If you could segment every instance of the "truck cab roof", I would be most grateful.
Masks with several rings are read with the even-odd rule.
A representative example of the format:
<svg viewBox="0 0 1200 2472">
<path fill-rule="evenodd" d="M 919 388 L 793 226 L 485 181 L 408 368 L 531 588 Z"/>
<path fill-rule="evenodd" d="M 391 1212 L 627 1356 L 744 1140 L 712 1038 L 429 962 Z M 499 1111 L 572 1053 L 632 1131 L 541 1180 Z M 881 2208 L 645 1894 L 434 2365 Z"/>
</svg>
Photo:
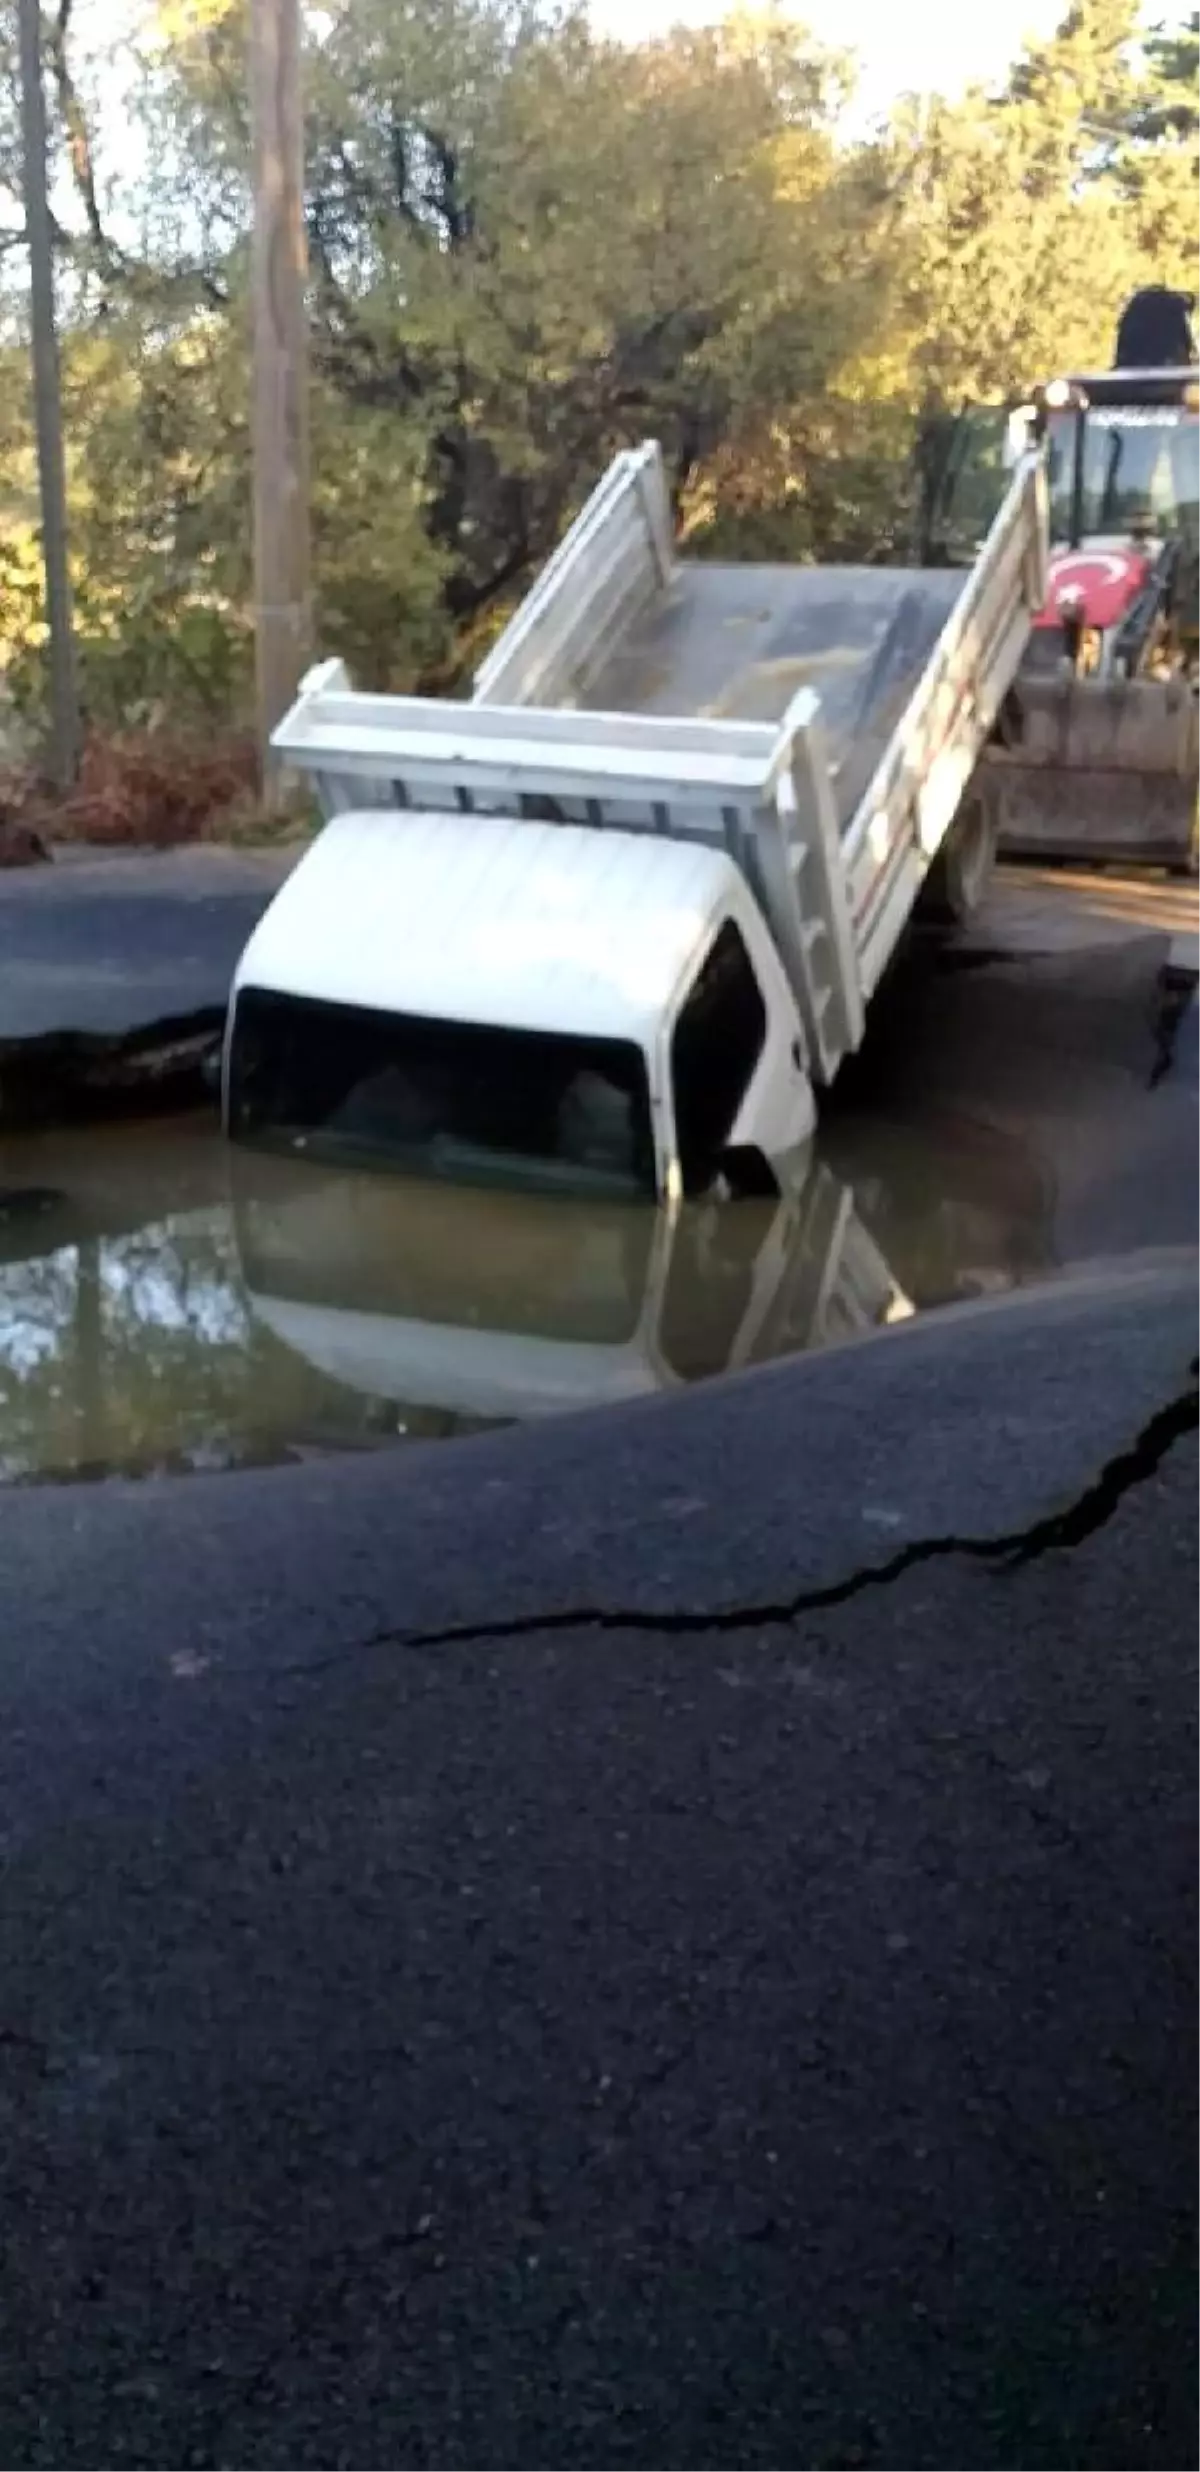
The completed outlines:
<svg viewBox="0 0 1200 2472">
<path fill-rule="evenodd" d="M 1083 392 L 1090 407 L 1139 408 L 1163 407 L 1195 410 L 1199 373 L 1194 365 L 1157 368 L 1118 367 L 1108 371 L 1074 374 L 1068 383 Z"/>
<path fill-rule="evenodd" d="M 520 1029 L 643 1042 L 671 1001 L 717 913 L 745 898 L 739 871 L 725 851 L 637 832 L 462 814 L 366 809 L 331 820 L 262 919 L 241 959 L 234 992 L 248 986 L 323 1002 Z"/>
</svg>

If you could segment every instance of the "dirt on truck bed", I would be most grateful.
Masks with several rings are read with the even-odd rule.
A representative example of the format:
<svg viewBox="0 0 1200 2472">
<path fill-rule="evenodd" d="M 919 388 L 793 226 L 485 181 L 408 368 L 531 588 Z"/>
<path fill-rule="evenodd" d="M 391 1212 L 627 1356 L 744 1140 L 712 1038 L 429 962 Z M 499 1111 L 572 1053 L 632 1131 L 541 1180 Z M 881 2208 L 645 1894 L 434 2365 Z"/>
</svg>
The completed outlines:
<svg viewBox="0 0 1200 2472">
<path fill-rule="evenodd" d="M 588 710 L 768 722 L 780 721 L 801 686 L 817 691 L 833 769 L 839 821 L 846 828 L 960 593 L 969 581 L 966 571 L 880 568 L 813 568 L 696 562 L 678 566 L 670 588 L 645 611 L 593 679 L 582 700 Z"/>
</svg>

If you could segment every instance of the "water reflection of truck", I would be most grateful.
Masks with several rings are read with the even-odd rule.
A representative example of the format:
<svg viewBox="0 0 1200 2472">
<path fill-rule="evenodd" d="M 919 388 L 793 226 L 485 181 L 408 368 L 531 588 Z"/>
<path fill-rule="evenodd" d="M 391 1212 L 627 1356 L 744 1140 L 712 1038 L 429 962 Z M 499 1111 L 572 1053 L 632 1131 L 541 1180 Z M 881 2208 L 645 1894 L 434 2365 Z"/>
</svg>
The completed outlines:
<svg viewBox="0 0 1200 2472">
<path fill-rule="evenodd" d="M 1053 1167 L 1028 1140 L 998 1124 L 931 1095 L 920 1108 L 890 1103 L 885 1117 L 842 1110 L 823 1130 L 822 1149 L 829 1166 L 853 1188 L 856 1211 L 916 1309 L 939 1307 L 1048 1277 L 1059 1265 L 1056 1237 L 1059 1183 Z"/>
<path fill-rule="evenodd" d="M 362 1395 L 471 1420 L 525 1419 L 564 1409 L 625 1399 L 828 1344 L 907 1316 L 912 1307 L 854 1208 L 850 1189 L 814 1159 L 800 1189 L 784 1199 L 687 1206 L 681 1212 L 499 1192 L 483 1197 L 445 1186 L 320 1171 L 286 1162 L 236 1161 L 233 1217 L 241 1272 L 253 1314 L 284 1344 L 325 1376 Z"/>
<path fill-rule="evenodd" d="M 978 764 L 1023 655 L 1045 586 L 1046 482 L 1039 452 L 1024 456 L 970 571 L 727 566 L 677 556 L 659 450 L 621 455 L 480 670 L 471 704 L 353 694 L 338 664 L 313 672 L 275 741 L 289 764 L 311 776 L 329 821 L 257 927 L 236 975 L 223 1070 L 224 1123 L 236 1140 L 354 1163 L 381 1156 L 419 1176 L 585 1194 L 598 1206 L 639 1194 L 667 1204 L 751 1185 L 803 1195 L 815 1090 L 861 1042 L 867 1008 L 921 898 L 961 917 L 980 899 L 995 839 L 994 803 Z"/>
</svg>

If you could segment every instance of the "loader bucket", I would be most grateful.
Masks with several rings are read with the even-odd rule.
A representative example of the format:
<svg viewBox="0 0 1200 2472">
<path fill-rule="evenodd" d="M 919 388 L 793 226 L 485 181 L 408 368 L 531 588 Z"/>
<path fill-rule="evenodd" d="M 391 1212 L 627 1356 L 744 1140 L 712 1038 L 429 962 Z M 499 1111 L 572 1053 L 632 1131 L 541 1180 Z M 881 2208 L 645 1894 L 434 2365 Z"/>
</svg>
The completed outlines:
<svg viewBox="0 0 1200 2472">
<path fill-rule="evenodd" d="M 1017 680 L 1014 696 L 1019 722 L 1008 745 L 989 747 L 984 762 L 999 795 L 999 848 L 1012 855 L 1179 867 L 1194 860 L 1196 843 L 1198 737 L 1196 694 L 1186 680 L 1065 678 Z"/>
</svg>

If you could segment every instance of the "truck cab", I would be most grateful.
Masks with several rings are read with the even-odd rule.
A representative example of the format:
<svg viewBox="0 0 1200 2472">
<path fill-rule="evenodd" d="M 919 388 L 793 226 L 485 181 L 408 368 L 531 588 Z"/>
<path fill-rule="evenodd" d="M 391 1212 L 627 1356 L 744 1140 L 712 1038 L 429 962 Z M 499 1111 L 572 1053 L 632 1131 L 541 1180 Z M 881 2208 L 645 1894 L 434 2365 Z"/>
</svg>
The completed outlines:
<svg viewBox="0 0 1200 2472">
<path fill-rule="evenodd" d="M 686 841 L 493 816 L 366 811 L 336 815 L 265 915 L 241 959 L 234 984 L 224 1063 L 225 1120 L 234 1141 L 351 1166 L 385 1165 L 422 1177 L 615 1200 L 644 1198 L 670 1204 L 725 1187 L 788 1190 L 800 1179 L 815 1115 L 808 1061 L 783 967 L 743 876 L 726 852 Z"/>
</svg>

